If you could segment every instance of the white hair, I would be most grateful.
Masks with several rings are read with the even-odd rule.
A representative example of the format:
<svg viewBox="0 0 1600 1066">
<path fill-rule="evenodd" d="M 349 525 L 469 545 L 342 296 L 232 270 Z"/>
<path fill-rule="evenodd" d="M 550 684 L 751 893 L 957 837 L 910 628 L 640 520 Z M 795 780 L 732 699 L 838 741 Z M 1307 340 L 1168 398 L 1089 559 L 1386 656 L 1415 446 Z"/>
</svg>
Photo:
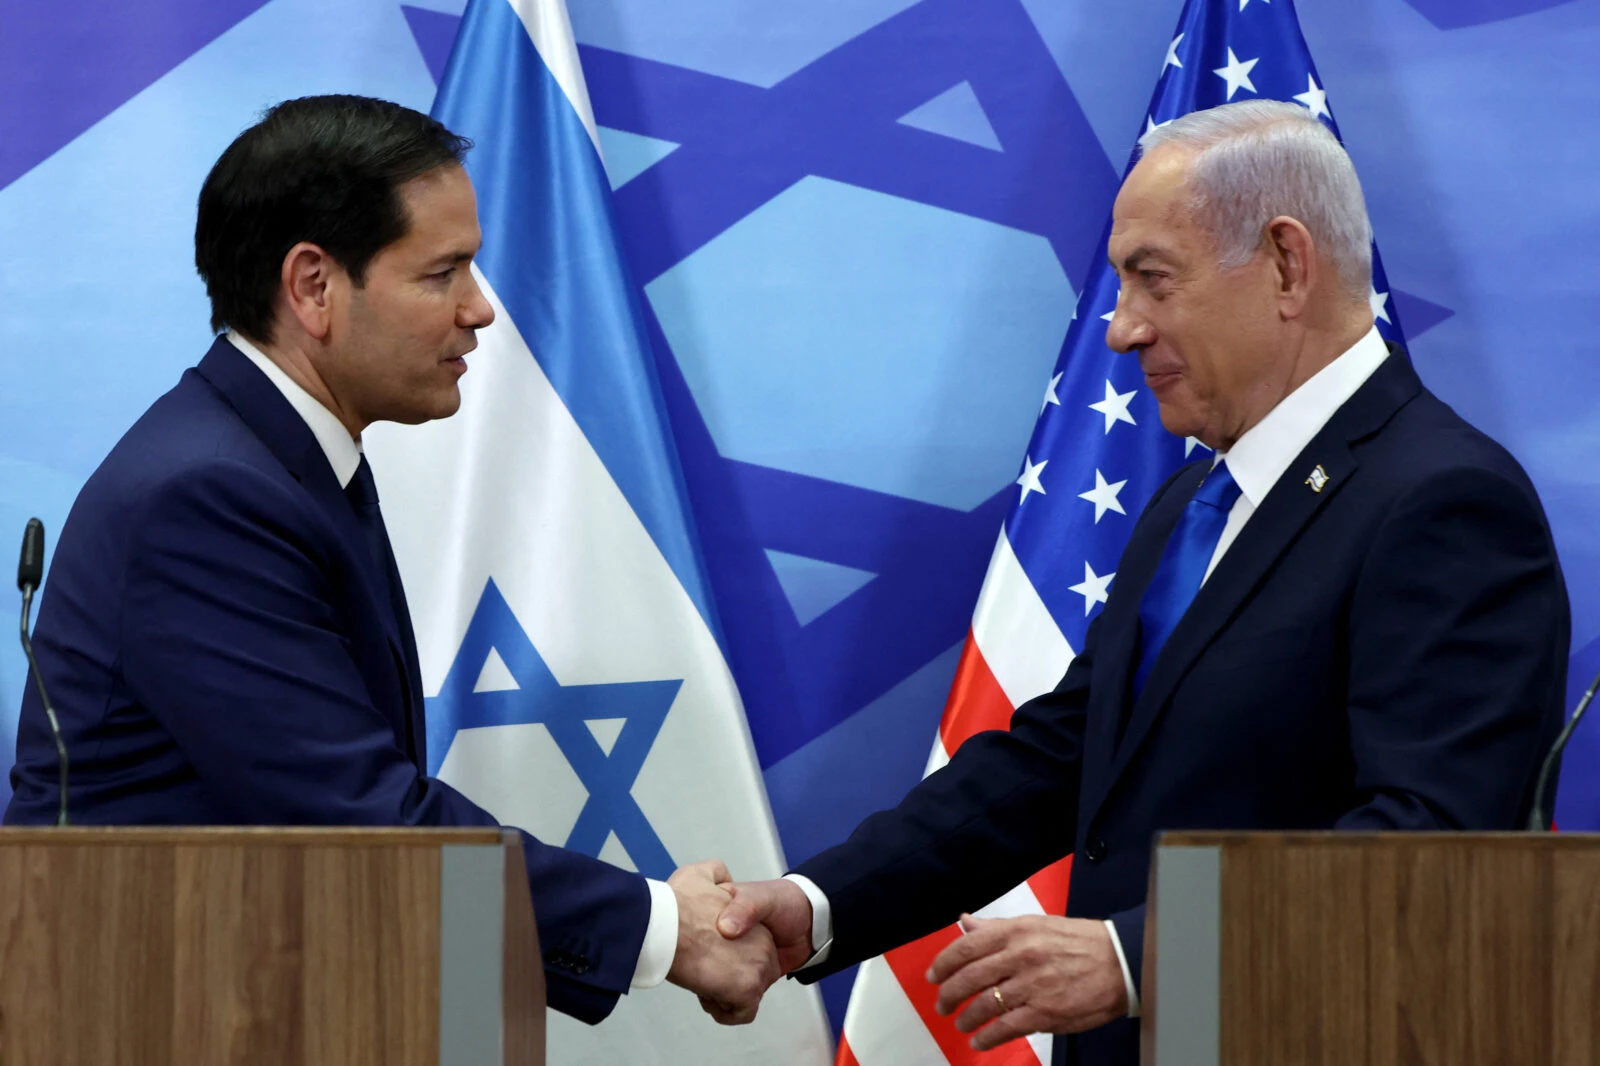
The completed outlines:
<svg viewBox="0 0 1600 1066">
<path fill-rule="evenodd" d="M 1282 215 L 1301 221 L 1353 296 L 1367 297 L 1371 280 L 1372 231 L 1361 187 L 1350 157 L 1331 130 L 1303 107 L 1275 100 L 1248 100 L 1190 113 L 1146 132 L 1137 143 L 1144 154 L 1167 144 L 1193 151 L 1188 181 L 1198 222 L 1216 239 L 1223 268 L 1244 265 L 1261 245 L 1269 220 Z"/>
</svg>

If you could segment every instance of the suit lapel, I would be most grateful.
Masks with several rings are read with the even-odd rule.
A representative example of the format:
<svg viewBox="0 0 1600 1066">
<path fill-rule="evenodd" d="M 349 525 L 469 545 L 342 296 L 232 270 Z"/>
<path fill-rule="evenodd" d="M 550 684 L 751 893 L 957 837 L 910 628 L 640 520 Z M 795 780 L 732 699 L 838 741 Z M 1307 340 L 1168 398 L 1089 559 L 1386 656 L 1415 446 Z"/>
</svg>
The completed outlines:
<svg viewBox="0 0 1600 1066">
<path fill-rule="evenodd" d="M 370 604 L 383 626 L 406 698 L 407 722 L 396 722 L 397 727 L 415 732 L 419 752 L 422 737 L 415 726 L 415 704 L 420 703 L 420 688 L 409 667 L 416 653 L 407 654 L 407 642 L 412 640 L 408 619 L 397 619 L 387 592 L 387 578 L 377 569 L 354 511 L 314 434 L 280 391 L 245 356 L 223 337 L 218 338 L 196 369 L 220 393 L 252 431 L 322 508 L 349 554 L 354 557 Z"/>
<path fill-rule="evenodd" d="M 1092 792 L 1087 787 L 1092 766 L 1086 753 L 1084 805 L 1087 825 L 1165 709 L 1175 689 L 1207 648 L 1240 611 L 1282 555 L 1322 509 L 1328 505 L 1358 468 L 1352 445 L 1377 431 L 1422 388 L 1405 353 L 1391 348 L 1391 355 L 1303 450 L 1268 493 L 1195 598 L 1159 654 L 1142 693 L 1134 703 L 1120 743 L 1115 741 L 1116 718 L 1124 705 L 1131 668 L 1138 655 L 1138 605 L 1160 559 L 1166 541 L 1195 488 L 1184 491 L 1153 551 L 1144 552 L 1137 574 L 1119 575 L 1138 578 L 1120 591 L 1138 593 L 1119 605 L 1119 614 L 1127 614 L 1118 627 L 1118 658 L 1105 660 L 1126 668 L 1112 686 L 1117 703 L 1097 705 L 1110 711 L 1099 715 L 1098 731 L 1111 730 L 1111 743 L 1096 746 L 1096 750 L 1113 752 L 1103 776 L 1094 773 L 1098 787 Z"/>
</svg>

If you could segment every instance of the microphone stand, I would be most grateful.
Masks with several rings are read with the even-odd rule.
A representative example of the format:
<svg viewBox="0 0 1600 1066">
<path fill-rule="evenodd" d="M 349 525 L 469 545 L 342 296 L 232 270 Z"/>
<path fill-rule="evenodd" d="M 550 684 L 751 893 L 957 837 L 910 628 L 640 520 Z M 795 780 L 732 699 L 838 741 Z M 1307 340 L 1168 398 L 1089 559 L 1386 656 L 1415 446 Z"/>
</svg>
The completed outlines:
<svg viewBox="0 0 1600 1066">
<path fill-rule="evenodd" d="M 1548 831 L 1550 827 L 1550 818 L 1545 809 L 1545 799 L 1550 777 L 1554 771 L 1554 767 L 1569 740 L 1600 687 L 1600 675 L 1596 675 L 1545 758 L 1536 782 L 1533 805 L 1526 827 L 1527 831 L 1538 832 Z"/>
</svg>

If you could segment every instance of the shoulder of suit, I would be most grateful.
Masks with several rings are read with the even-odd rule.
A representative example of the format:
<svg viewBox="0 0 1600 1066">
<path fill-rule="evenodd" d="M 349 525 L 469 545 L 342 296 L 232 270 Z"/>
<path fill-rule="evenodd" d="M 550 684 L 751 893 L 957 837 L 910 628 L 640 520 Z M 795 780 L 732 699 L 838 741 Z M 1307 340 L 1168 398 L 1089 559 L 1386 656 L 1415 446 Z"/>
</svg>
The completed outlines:
<svg viewBox="0 0 1600 1066">
<path fill-rule="evenodd" d="M 1479 471 L 1510 482 L 1538 501 L 1530 480 L 1517 459 L 1500 443 L 1471 423 L 1425 387 L 1411 402 L 1405 405 L 1383 429 L 1358 445 L 1358 455 L 1362 470 L 1401 489 L 1459 472 Z"/>
<path fill-rule="evenodd" d="M 123 434 L 84 486 L 83 495 L 105 497 L 127 507 L 175 482 L 239 476 L 248 481 L 282 482 L 286 489 L 299 487 L 292 475 L 228 404 L 201 379 L 191 373 L 158 400 Z"/>
</svg>

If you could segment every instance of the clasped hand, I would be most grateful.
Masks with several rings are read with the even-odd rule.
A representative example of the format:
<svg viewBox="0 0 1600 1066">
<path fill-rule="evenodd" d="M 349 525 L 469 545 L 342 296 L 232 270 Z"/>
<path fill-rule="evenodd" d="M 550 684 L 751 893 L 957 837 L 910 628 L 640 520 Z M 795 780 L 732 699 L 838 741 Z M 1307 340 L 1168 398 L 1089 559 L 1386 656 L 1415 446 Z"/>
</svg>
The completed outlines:
<svg viewBox="0 0 1600 1066">
<path fill-rule="evenodd" d="M 811 907 L 803 892 L 791 882 L 780 880 L 734 885 L 724 863 L 713 860 L 682 867 L 667 880 L 678 898 L 679 932 L 677 952 L 667 979 L 696 993 L 705 1011 L 722 1024 L 746 1024 L 754 1019 L 764 992 L 784 974 L 803 963 L 811 954 L 810 939 Z"/>
</svg>

